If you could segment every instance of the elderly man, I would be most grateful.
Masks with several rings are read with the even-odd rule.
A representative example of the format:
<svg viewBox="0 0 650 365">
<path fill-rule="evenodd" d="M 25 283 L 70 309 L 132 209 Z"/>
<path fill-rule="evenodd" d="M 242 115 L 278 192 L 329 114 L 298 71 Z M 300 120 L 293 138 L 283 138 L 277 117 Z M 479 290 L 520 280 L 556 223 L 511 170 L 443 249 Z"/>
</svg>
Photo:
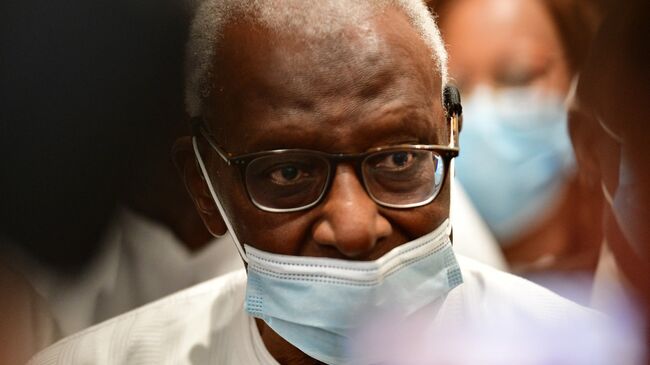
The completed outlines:
<svg viewBox="0 0 650 365">
<path fill-rule="evenodd" d="M 441 331 L 460 321 L 500 323 L 498 318 L 515 312 L 534 322 L 568 322 L 585 311 L 580 307 L 526 281 L 465 259 L 457 260 L 451 246 L 449 219 L 451 164 L 458 151 L 457 142 L 460 107 L 454 88 L 447 88 L 446 54 L 435 23 L 421 0 L 372 1 L 206 1 L 195 16 L 188 51 L 187 103 L 195 135 L 177 141 L 174 152 L 181 174 L 206 226 L 215 236 L 230 231 L 247 268 L 194 287 L 63 340 L 35 358 L 33 363 L 154 364 L 358 364 L 384 362 L 405 345 L 430 339 L 427 334 Z M 408 323 L 411 332 L 391 345 L 389 329 Z"/>
</svg>

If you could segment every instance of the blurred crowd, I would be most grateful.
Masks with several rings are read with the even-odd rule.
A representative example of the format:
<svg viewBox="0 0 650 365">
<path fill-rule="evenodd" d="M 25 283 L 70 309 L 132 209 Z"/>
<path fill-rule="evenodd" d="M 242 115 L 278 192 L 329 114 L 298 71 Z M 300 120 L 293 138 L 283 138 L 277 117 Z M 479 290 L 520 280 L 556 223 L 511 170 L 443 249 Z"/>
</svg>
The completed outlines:
<svg viewBox="0 0 650 365">
<path fill-rule="evenodd" d="M 530 0 L 431 0 L 426 4 L 436 20 L 449 54 L 449 77 L 459 90 L 462 107 L 458 158 L 454 160 L 451 211 L 454 250 L 485 264 L 525 278 L 614 319 L 614 328 L 579 321 L 565 329 L 565 338 L 526 333 L 525 322 L 512 325 L 507 335 L 499 323 L 434 334 L 426 339 L 437 346 L 416 345 L 404 359 L 446 352 L 463 353 L 460 343 L 473 342 L 475 352 L 437 360 L 445 364 L 619 364 L 645 364 L 650 336 L 650 106 L 646 100 L 650 95 L 650 7 L 648 1 Z M 0 20 L 0 364 L 20 364 L 48 346 L 79 331 L 205 281 L 245 268 L 230 232 L 216 237 L 205 227 L 201 204 L 191 200 L 181 176 L 188 173 L 184 164 L 171 157 L 175 139 L 191 133 L 183 100 L 186 44 L 197 2 L 162 0 L 61 2 L 35 0 L 2 3 Z M 549 348 L 532 362 L 520 358 L 540 349 L 526 347 L 539 340 Z M 390 331 L 402 342 L 414 329 L 406 324 Z M 367 349 L 383 340 L 362 337 L 360 348 Z M 589 335 L 608 331 L 617 334 L 599 339 Z M 570 357 L 573 352 L 590 352 L 591 357 Z M 602 343 L 610 343 L 613 353 L 605 353 Z M 574 349 L 563 346 L 578 337 Z"/>
</svg>

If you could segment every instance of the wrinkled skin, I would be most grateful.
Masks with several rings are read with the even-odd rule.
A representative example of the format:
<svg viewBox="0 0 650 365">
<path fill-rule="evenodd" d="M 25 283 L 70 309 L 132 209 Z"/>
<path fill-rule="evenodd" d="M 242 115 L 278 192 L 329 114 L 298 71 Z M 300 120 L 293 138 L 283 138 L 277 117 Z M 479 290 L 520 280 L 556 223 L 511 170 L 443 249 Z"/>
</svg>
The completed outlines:
<svg viewBox="0 0 650 365">
<path fill-rule="evenodd" d="M 221 52 L 215 63 L 221 77 L 215 80 L 214 91 L 207 100 L 208 110 L 204 116 L 218 144 L 234 156 L 246 153 L 282 148 L 303 148 L 328 152 L 357 153 L 375 147 L 404 143 L 448 144 L 448 134 L 441 99 L 441 79 L 428 48 L 401 13 L 391 10 L 370 19 L 366 27 L 349 26 L 341 37 L 334 39 L 308 39 L 300 34 L 281 34 L 253 24 L 240 23 L 227 27 Z M 237 168 L 228 166 L 201 140 L 201 152 L 216 190 L 240 241 L 269 252 L 294 255 L 367 260 L 377 259 L 393 248 L 433 230 L 449 216 L 449 178 L 433 203 L 414 209 L 390 209 L 379 206 L 367 195 L 352 165 L 345 163 L 339 164 L 329 193 L 321 203 L 309 210 L 292 213 L 269 213 L 256 208 L 248 197 Z M 175 159 L 205 224 L 213 234 L 223 234 L 226 228 L 197 167 L 189 137 L 178 141 L 175 147 Z M 262 322 L 258 321 L 259 330 L 270 353 L 283 364 L 311 364 L 315 362 L 276 334 Z"/>
</svg>

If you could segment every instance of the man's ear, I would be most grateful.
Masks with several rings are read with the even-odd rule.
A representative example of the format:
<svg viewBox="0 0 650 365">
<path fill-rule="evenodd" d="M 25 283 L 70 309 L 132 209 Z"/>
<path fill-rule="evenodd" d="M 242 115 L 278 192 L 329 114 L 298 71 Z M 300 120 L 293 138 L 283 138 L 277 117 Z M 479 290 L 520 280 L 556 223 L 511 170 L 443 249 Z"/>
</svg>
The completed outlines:
<svg viewBox="0 0 650 365">
<path fill-rule="evenodd" d="M 188 136 L 177 139 L 172 149 L 172 159 L 191 197 L 200 216 L 206 227 L 213 236 L 221 236 L 226 233 L 227 228 L 208 187 L 207 182 L 203 176 L 195 156 L 191 137 Z"/>
</svg>

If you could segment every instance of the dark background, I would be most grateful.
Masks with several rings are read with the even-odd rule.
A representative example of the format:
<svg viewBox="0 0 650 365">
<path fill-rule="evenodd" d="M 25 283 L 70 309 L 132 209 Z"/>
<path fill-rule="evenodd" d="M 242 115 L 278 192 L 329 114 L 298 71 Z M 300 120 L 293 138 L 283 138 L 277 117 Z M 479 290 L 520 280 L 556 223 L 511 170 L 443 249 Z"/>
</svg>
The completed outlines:
<svg viewBox="0 0 650 365">
<path fill-rule="evenodd" d="M 181 1 L 159 0 L 24 1 L 2 1 L 0 10 L 0 245 L 11 243 L 44 264 L 65 273 L 76 273 L 97 249 L 98 242 L 113 211 L 116 200 L 134 175 L 135 160 L 146 144 L 147 136 L 162 118 L 161 104 L 182 102 L 182 47 L 186 34 L 186 9 Z"/>
</svg>

